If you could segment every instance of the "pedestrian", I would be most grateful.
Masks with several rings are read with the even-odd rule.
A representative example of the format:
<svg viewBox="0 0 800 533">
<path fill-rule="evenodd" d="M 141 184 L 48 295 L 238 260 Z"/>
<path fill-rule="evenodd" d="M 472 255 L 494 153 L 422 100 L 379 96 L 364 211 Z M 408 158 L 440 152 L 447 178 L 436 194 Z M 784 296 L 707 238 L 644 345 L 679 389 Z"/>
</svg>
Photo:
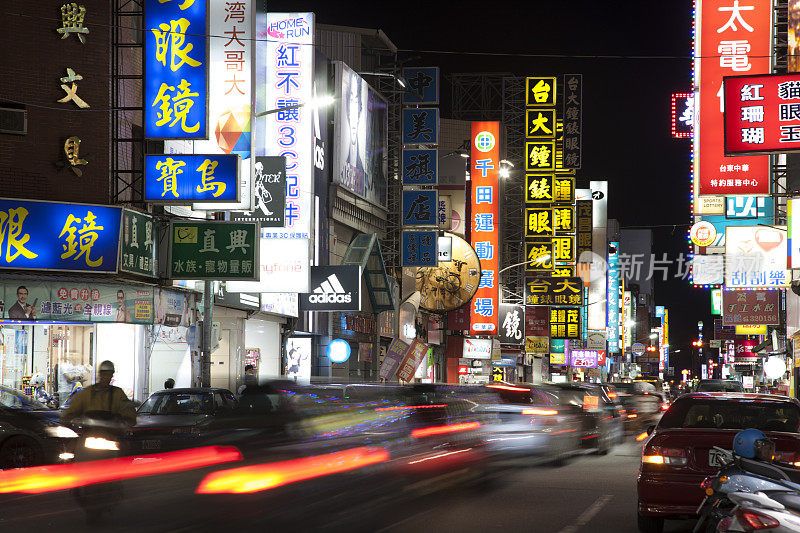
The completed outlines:
<svg viewBox="0 0 800 533">
<path fill-rule="evenodd" d="M 238 393 L 240 396 L 246 387 L 257 385 L 257 378 L 255 372 L 255 368 L 253 364 L 247 364 L 245 367 L 244 384 L 238 388 Z"/>
<path fill-rule="evenodd" d="M 165 389 L 170 389 L 174 388 L 175 384 L 175 380 L 173 378 L 169 378 L 165 381 L 164 386 Z"/>
</svg>

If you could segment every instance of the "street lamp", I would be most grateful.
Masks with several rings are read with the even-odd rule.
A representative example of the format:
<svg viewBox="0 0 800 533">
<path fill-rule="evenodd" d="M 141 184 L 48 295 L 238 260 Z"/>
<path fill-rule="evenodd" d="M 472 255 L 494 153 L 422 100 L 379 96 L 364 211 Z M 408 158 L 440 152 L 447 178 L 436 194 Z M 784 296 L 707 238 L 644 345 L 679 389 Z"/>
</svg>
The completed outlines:
<svg viewBox="0 0 800 533">
<path fill-rule="evenodd" d="M 402 76 L 398 76 L 394 74 L 390 73 L 374 72 L 358 72 L 359 75 L 364 76 L 368 76 L 389 77 L 394 78 L 402 89 L 406 88 L 408 84 L 406 79 Z"/>
</svg>

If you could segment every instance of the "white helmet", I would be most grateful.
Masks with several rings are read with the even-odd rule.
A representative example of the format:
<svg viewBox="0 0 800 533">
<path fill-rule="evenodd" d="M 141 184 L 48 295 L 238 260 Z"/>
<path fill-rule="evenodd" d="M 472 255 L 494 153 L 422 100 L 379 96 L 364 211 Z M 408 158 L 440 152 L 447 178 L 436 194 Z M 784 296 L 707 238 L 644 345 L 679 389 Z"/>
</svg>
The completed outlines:
<svg viewBox="0 0 800 533">
<path fill-rule="evenodd" d="M 39 387 L 43 387 L 45 384 L 45 376 L 41 373 L 37 373 L 32 376 L 30 383 L 33 388 Z"/>
</svg>

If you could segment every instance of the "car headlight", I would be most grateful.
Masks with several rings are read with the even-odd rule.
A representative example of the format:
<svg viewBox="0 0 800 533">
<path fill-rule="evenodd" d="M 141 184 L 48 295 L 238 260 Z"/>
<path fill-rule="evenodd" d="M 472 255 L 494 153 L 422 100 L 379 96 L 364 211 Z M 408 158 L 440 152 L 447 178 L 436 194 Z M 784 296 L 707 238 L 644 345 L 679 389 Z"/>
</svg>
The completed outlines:
<svg viewBox="0 0 800 533">
<path fill-rule="evenodd" d="M 48 436 L 58 438 L 78 438 L 79 436 L 76 432 L 69 428 L 64 426 L 51 426 L 45 428 L 45 432 Z"/>
<path fill-rule="evenodd" d="M 115 441 L 108 440 L 104 438 L 100 437 L 86 437 L 84 445 L 86 448 L 98 450 L 119 450 L 119 444 Z"/>
</svg>

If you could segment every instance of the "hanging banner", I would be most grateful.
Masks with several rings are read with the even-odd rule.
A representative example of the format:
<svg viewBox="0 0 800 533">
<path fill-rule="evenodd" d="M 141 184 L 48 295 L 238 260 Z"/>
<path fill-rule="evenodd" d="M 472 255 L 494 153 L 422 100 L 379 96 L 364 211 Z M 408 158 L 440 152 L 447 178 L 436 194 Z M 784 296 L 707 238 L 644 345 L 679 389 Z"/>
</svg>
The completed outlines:
<svg viewBox="0 0 800 533">
<path fill-rule="evenodd" d="M 770 71 L 772 2 L 768 0 L 753 0 L 746 3 L 697 0 L 695 8 L 697 24 L 695 42 L 694 66 L 695 86 L 699 91 L 699 101 L 695 107 L 694 150 L 694 198 L 703 195 L 736 195 L 745 194 L 766 195 L 770 193 L 769 158 L 764 156 L 724 157 L 724 127 L 722 97 L 723 76 L 753 73 L 765 73 Z"/>
<path fill-rule="evenodd" d="M 389 379 L 393 377 L 399 369 L 402 361 L 409 348 L 409 345 L 398 338 L 394 338 L 387 349 L 379 371 L 379 377 L 382 379 Z"/>
<path fill-rule="evenodd" d="M 499 181 L 500 152 L 499 148 L 500 134 L 499 122 L 472 122 L 471 139 L 471 210 L 472 218 L 471 243 L 479 258 L 482 272 L 477 291 L 471 302 L 471 323 L 470 330 L 472 334 L 498 334 L 499 318 L 499 263 L 500 253 L 499 232 L 500 228 L 499 211 L 500 202 L 499 193 Z"/>
<path fill-rule="evenodd" d="M 207 121 L 208 81 L 207 40 L 208 30 L 206 1 L 185 2 L 154 0 L 146 0 L 144 8 L 144 118 L 144 137 L 149 138 L 172 139 L 204 139 L 208 138 Z"/>
<path fill-rule="evenodd" d="M 428 345 L 422 342 L 418 339 L 414 339 L 414 340 L 407 350 L 397 372 L 398 377 L 404 381 L 408 382 L 412 380 L 416 371 L 423 359 L 429 348 Z"/>
</svg>

